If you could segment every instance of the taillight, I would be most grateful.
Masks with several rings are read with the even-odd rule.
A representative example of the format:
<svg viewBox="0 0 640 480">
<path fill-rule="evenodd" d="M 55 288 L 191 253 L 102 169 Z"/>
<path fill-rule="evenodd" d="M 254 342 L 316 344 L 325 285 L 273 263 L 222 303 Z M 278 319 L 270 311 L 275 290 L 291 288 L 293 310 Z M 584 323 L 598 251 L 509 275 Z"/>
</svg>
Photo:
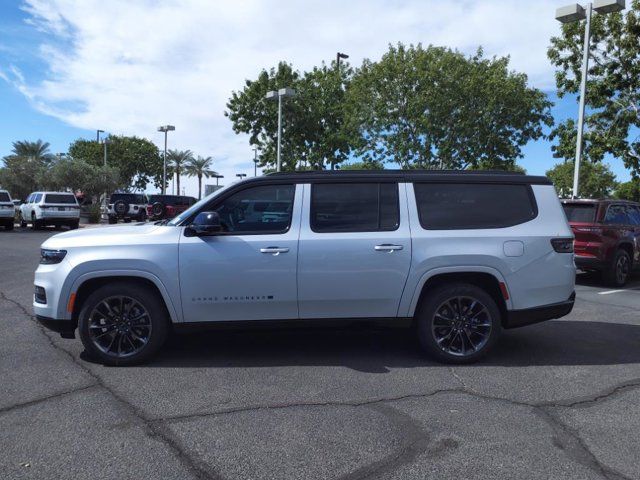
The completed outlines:
<svg viewBox="0 0 640 480">
<path fill-rule="evenodd" d="M 551 239 L 551 243 L 555 251 L 559 253 L 574 253 L 574 240 L 571 238 L 555 238 Z"/>
</svg>

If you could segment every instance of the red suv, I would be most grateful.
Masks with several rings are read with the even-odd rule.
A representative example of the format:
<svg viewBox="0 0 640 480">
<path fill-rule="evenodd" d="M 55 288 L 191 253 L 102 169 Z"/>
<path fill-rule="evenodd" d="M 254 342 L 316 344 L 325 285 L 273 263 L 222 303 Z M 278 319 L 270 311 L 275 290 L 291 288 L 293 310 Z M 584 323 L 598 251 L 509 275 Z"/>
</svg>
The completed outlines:
<svg viewBox="0 0 640 480">
<path fill-rule="evenodd" d="M 605 282 L 612 286 L 621 287 L 627 282 L 632 271 L 640 267 L 640 203 L 616 200 L 562 200 L 564 210 L 575 236 L 575 263 L 578 268 L 584 270 L 592 270 L 602 272 Z"/>
<path fill-rule="evenodd" d="M 170 219 L 183 212 L 197 202 L 195 198 L 186 196 L 170 195 L 151 195 L 149 198 L 149 203 L 147 207 L 147 215 L 151 220 Z"/>
</svg>

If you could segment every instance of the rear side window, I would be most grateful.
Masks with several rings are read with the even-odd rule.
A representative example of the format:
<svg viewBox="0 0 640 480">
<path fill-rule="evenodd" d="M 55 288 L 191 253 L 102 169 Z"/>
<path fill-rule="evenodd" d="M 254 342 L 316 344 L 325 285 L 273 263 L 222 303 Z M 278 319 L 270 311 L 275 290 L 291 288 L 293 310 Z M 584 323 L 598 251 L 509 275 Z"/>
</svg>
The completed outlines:
<svg viewBox="0 0 640 480">
<path fill-rule="evenodd" d="M 75 205 L 77 203 L 75 198 L 73 195 L 61 194 L 46 194 L 45 199 L 45 203 L 50 204 L 71 204 Z M 36 202 L 40 200 L 36 199 Z"/>
<path fill-rule="evenodd" d="M 629 219 L 630 219 L 630 223 L 634 225 L 640 225 L 640 207 L 636 206 L 630 206 L 627 208 Z"/>
<path fill-rule="evenodd" d="M 363 183 L 357 184 L 340 183 L 336 184 L 312 184 L 311 199 L 311 215 L 310 222 L 312 231 L 320 233 L 339 232 L 361 232 L 392 231 L 399 228 L 399 206 L 398 185 L 394 183 Z"/>
<path fill-rule="evenodd" d="M 568 222 L 587 223 L 591 223 L 595 222 L 596 214 L 596 204 L 567 203 L 563 203 L 563 208 L 568 221 Z"/>
<path fill-rule="evenodd" d="M 6 192 L 0 192 L 0 202 L 11 202 L 11 200 L 9 194 Z"/>
<path fill-rule="evenodd" d="M 610 205 L 605 216 L 604 223 L 608 224 L 617 225 L 625 225 L 630 223 L 627 214 L 627 208 L 623 205 Z"/>
<path fill-rule="evenodd" d="M 497 184 L 483 184 L 427 183 L 414 185 L 420 221 L 422 228 L 430 230 L 470 229 L 503 228 L 524 223 L 536 217 L 537 209 L 529 185 Z"/>
</svg>

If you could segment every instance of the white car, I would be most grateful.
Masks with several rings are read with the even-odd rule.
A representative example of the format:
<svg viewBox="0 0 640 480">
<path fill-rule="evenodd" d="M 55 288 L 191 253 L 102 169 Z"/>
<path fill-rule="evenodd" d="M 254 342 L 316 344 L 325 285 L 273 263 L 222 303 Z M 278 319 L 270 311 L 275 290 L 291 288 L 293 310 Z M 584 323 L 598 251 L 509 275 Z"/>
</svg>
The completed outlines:
<svg viewBox="0 0 640 480">
<path fill-rule="evenodd" d="M 39 229 L 45 226 L 52 225 L 57 227 L 65 225 L 72 229 L 78 229 L 80 218 L 80 208 L 73 193 L 65 192 L 35 192 L 30 194 L 25 203 L 20 206 L 19 218 L 21 227 L 25 228 L 30 222 L 33 229 Z"/>
<path fill-rule="evenodd" d="M 7 230 L 11 230 L 14 228 L 15 210 L 14 204 L 8 191 L 4 190 L 0 190 L 0 226 L 2 226 Z"/>
<path fill-rule="evenodd" d="M 277 320 L 296 322 L 367 319 L 417 325 L 416 334 L 426 353 L 443 362 L 465 363 L 477 360 L 493 347 L 501 331 L 567 315 L 574 305 L 575 270 L 572 233 L 551 181 L 547 178 L 505 173 L 414 171 L 383 171 L 360 172 L 338 171 L 271 174 L 237 183 L 214 193 L 170 221 L 63 233 L 47 239 L 42 246 L 40 264 L 35 274 L 34 311 L 40 323 L 68 338 L 74 336 L 76 328 L 89 355 L 108 365 L 129 365 L 147 360 L 160 348 L 169 333 L 182 327 Z"/>
<path fill-rule="evenodd" d="M 127 193 L 113 193 L 110 198 L 108 206 L 108 224 L 116 224 L 121 218 L 125 223 L 129 223 L 133 220 L 139 222 L 145 222 L 147 215 L 146 211 L 148 202 L 147 196 L 143 194 Z"/>
</svg>

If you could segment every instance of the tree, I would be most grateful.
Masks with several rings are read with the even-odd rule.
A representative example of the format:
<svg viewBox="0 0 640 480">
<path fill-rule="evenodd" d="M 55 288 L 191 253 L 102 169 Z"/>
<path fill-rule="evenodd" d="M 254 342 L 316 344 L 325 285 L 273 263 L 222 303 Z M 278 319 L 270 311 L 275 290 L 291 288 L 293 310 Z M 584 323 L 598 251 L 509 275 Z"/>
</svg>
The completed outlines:
<svg viewBox="0 0 640 480">
<path fill-rule="evenodd" d="M 615 176 L 606 164 L 586 162 L 581 165 L 580 174 L 580 193 L 583 198 L 605 198 L 610 197 L 617 185 Z M 555 165 L 555 166 L 545 174 L 553 181 L 558 194 L 562 198 L 570 198 L 572 193 L 574 168 L 574 163 L 569 161 Z"/>
<path fill-rule="evenodd" d="M 29 158 L 46 163 L 50 163 L 54 157 L 49 150 L 50 144 L 39 139 L 35 142 L 31 141 L 19 141 L 13 142 L 12 154 L 19 157 L 25 158 Z"/>
<path fill-rule="evenodd" d="M 192 158 L 185 164 L 185 173 L 190 177 L 196 176 L 198 179 L 198 184 L 199 188 L 198 193 L 198 199 L 201 199 L 202 187 L 202 178 L 208 178 L 218 174 L 216 172 L 210 169 L 213 159 L 209 157 L 204 158 L 200 156 L 196 158 Z"/>
<path fill-rule="evenodd" d="M 296 98 L 288 98 L 283 102 L 282 170 L 293 170 L 305 168 L 318 169 L 341 163 L 348 158 L 352 142 L 352 133 L 347 129 L 350 125 L 345 118 L 345 90 L 354 71 L 343 62 L 338 70 L 335 62 L 330 66 L 323 64 L 304 74 L 294 70 L 290 64 L 281 63 L 275 68 L 261 71 L 256 80 L 247 80 L 243 89 L 232 93 L 225 114 L 231 120 L 234 132 L 250 134 L 249 143 L 259 149 L 259 165 L 267 170 L 272 169 L 276 166 L 277 119 L 277 103 L 264 99 L 267 92 L 286 87 L 295 88 Z"/>
<path fill-rule="evenodd" d="M 361 161 L 357 162 L 342 164 L 340 167 L 341 170 L 380 170 L 384 169 L 384 165 L 378 161 Z"/>
<path fill-rule="evenodd" d="M 44 172 L 38 180 L 40 185 L 44 188 L 52 190 L 69 190 L 73 192 L 82 192 L 88 196 L 98 196 L 106 192 L 111 192 L 122 187 L 119 172 L 115 167 L 101 165 L 97 166 L 88 163 L 83 160 L 74 159 L 70 157 L 67 157 L 55 162 Z"/>
<path fill-rule="evenodd" d="M 167 153 L 167 162 L 172 171 L 172 173 L 176 175 L 176 184 L 177 188 L 176 190 L 180 195 L 180 176 L 185 166 L 193 157 L 193 153 L 189 150 L 169 150 Z"/>
<path fill-rule="evenodd" d="M 25 200 L 29 193 L 39 188 L 38 180 L 51 162 L 53 157 L 49 152 L 49 144 L 40 140 L 34 142 L 28 141 L 19 141 L 13 142 L 13 146 L 11 154 L 3 158 L 4 166 L 0 171 L 0 184 L 5 188 L 11 192 L 14 197 Z"/>
<path fill-rule="evenodd" d="M 640 126 L 640 32 L 640 0 L 633 0 L 626 12 L 602 15 L 595 13 L 592 18 L 590 56 L 587 86 L 584 145 L 584 158 L 593 161 L 601 161 L 607 153 L 622 158 L 626 167 L 640 174 L 640 137 L 637 130 Z M 557 68 L 556 77 L 558 95 L 578 94 L 581 77 L 583 38 L 585 21 L 563 24 L 561 36 L 552 38 L 548 54 L 551 61 Z M 553 149 L 556 158 L 574 159 L 577 130 L 574 120 L 568 120 L 556 128 L 551 136 L 558 141 Z"/>
<path fill-rule="evenodd" d="M 543 125 L 551 126 L 550 103 L 544 93 L 527 85 L 527 75 L 509 71 L 509 58 L 484 58 L 482 48 L 469 58 L 459 52 L 440 47 L 406 46 L 399 44 L 391 47 L 379 62 L 365 60 L 361 68 L 355 75 L 347 92 L 349 108 L 348 118 L 361 133 L 355 151 L 367 160 L 396 163 L 403 167 L 462 169 L 482 164 L 491 168 L 503 168 L 522 156 L 521 147 L 531 140 L 544 137 Z"/>
<path fill-rule="evenodd" d="M 119 183 L 126 188 L 132 188 L 138 190 L 145 190 L 151 181 L 156 188 L 160 188 L 162 184 L 163 168 L 163 160 L 156 145 L 146 139 L 137 137 L 119 136 L 109 135 L 107 149 L 107 165 L 117 169 L 120 176 Z M 102 166 L 104 162 L 104 145 L 90 140 L 78 139 L 69 146 L 69 155 L 75 159 L 80 160 L 95 166 Z"/>
<path fill-rule="evenodd" d="M 640 202 L 640 180 L 636 178 L 630 181 L 621 183 L 616 188 L 614 196 L 619 199 L 629 200 L 631 201 Z"/>
</svg>

